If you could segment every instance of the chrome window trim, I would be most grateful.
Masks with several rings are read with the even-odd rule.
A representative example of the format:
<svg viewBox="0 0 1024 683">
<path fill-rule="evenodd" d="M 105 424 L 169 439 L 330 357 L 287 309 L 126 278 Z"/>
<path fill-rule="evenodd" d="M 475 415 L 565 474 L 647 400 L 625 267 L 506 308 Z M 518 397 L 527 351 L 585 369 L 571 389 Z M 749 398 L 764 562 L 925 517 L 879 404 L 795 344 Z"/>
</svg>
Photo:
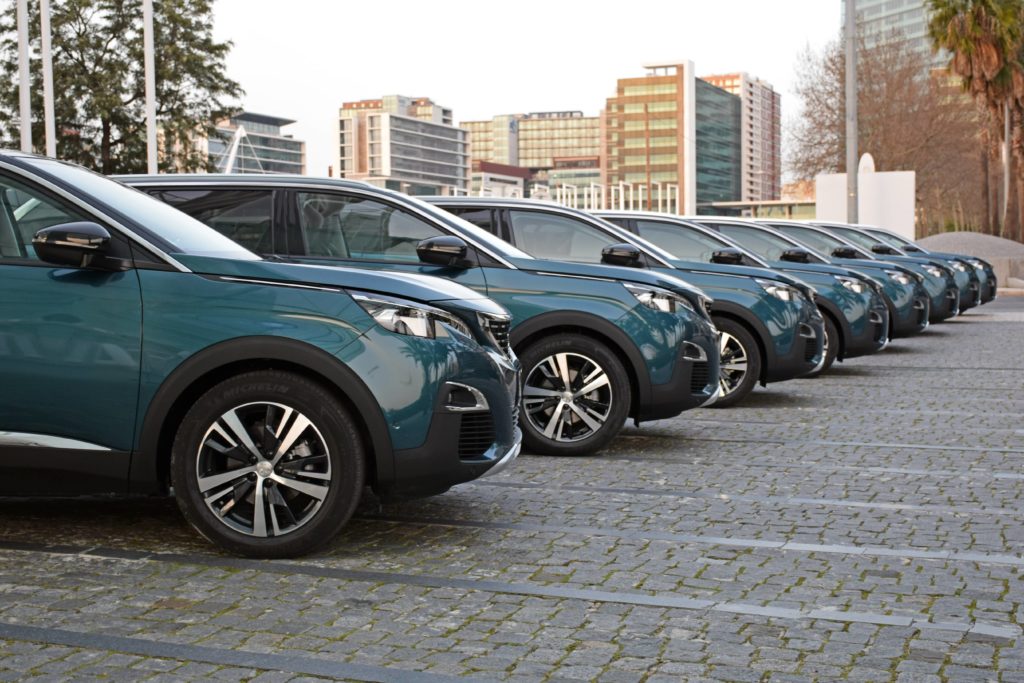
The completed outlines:
<svg viewBox="0 0 1024 683">
<path fill-rule="evenodd" d="M 545 271 L 532 271 L 534 274 L 538 275 L 578 279 L 614 283 L 621 282 L 618 280 L 594 276 L 577 275 L 573 274 L 567 274 Z"/>
<path fill-rule="evenodd" d="M 170 256 L 163 250 L 96 208 L 48 180 L 33 173 L 27 173 L 23 167 L 13 165 L 6 161 L 0 159 L 0 168 L 12 172 L 19 177 L 28 178 L 33 182 L 45 187 L 50 191 L 111 226 L 125 238 L 136 242 L 145 247 L 180 272 L 191 273 L 191 270 Z"/>
<path fill-rule="evenodd" d="M 0 448 L 16 446 L 39 448 L 49 448 L 75 450 L 102 451 L 112 452 L 113 449 L 93 443 L 57 436 L 24 432 L 0 431 Z"/>
<path fill-rule="evenodd" d="M 333 292 L 335 293 L 343 291 L 340 287 L 319 286 L 272 280 L 265 280 L 250 278 L 226 276 L 214 276 L 218 280 L 238 283 L 285 287 L 310 290 Z"/>
<path fill-rule="evenodd" d="M 253 187 L 268 188 L 277 190 L 290 189 L 322 190 L 331 192 L 357 194 L 378 201 L 390 200 L 395 203 L 395 198 L 388 195 L 383 196 L 360 187 L 339 186 L 328 183 L 306 182 L 290 182 L 283 184 L 270 181 L 233 179 L 214 182 L 190 180 L 175 180 L 170 175 L 167 181 L 155 180 L 123 183 L 131 187 L 141 187 L 152 188 L 166 186 L 195 188 L 210 187 Z M 460 233 L 455 235 L 468 242 L 475 248 L 483 252 L 509 269 L 519 270 L 514 264 L 467 236 Z M 414 205 L 401 203 L 402 208 L 416 214 L 433 225 L 438 224 L 438 219 Z M 354 261 L 369 261 L 372 259 L 348 259 Z"/>
</svg>

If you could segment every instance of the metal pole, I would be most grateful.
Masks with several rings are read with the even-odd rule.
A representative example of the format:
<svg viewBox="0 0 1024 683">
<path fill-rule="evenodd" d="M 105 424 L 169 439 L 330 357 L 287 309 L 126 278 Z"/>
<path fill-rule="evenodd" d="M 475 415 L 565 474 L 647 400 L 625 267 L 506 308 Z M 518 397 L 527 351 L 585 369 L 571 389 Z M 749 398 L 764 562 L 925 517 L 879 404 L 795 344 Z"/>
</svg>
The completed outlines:
<svg viewBox="0 0 1024 683">
<path fill-rule="evenodd" d="M 44 119 L 46 156 L 53 158 L 57 155 L 56 149 L 57 143 L 55 128 L 51 37 L 50 14 L 50 0 L 40 0 L 41 24 L 41 48 L 43 79 Z"/>
<path fill-rule="evenodd" d="M 1001 207 L 1000 236 L 1005 237 L 1007 228 L 1008 218 L 1010 188 L 1011 168 L 1010 162 L 1011 154 L 1011 138 L 1012 140 L 1010 120 L 1011 115 L 1009 103 L 1004 105 L 1004 126 L 1002 155 L 1003 171 L 1003 181 L 1001 203 Z"/>
<path fill-rule="evenodd" d="M 31 117 L 30 80 L 29 45 L 29 26 L 27 0 L 17 0 L 17 7 L 18 51 L 19 70 L 20 147 L 22 152 L 32 153 Z"/>
<path fill-rule="evenodd" d="M 147 142 L 147 168 L 149 173 L 154 174 L 158 172 L 157 144 L 156 113 L 155 72 L 153 26 L 153 7 L 152 0 L 143 0 L 144 46 L 145 98 L 145 107 Z"/>
<path fill-rule="evenodd" d="M 846 158 L 847 192 L 847 223 L 858 223 L 858 180 L 857 175 L 858 163 L 857 96 L 857 54 L 856 5 L 855 0 L 845 0 L 845 46 L 846 56 L 845 90 L 846 108 Z"/>
</svg>

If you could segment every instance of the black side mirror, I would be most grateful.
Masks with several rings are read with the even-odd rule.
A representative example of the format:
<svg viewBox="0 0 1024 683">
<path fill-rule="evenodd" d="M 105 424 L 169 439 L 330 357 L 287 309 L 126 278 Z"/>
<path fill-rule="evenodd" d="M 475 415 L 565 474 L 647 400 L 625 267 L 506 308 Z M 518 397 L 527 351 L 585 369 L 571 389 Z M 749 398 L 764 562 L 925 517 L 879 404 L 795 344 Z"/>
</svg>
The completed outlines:
<svg viewBox="0 0 1024 683">
<path fill-rule="evenodd" d="M 60 266 L 79 268 L 99 268 L 110 250 L 111 235 L 107 230 L 97 223 L 84 221 L 61 224 L 41 229 L 33 236 L 32 245 L 38 258 L 44 262 Z"/>
<path fill-rule="evenodd" d="M 841 246 L 836 248 L 832 252 L 832 256 L 839 258 L 850 259 L 857 259 L 862 258 L 862 254 L 852 247 L 846 246 Z"/>
<path fill-rule="evenodd" d="M 422 240 L 417 244 L 417 255 L 422 262 L 434 265 L 450 267 L 466 267 L 466 260 L 468 252 L 468 246 L 466 242 L 457 236 L 449 235 L 443 235 Z"/>
<path fill-rule="evenodd" d="M 745 258 L 742 252 L 734 248 L 725 248 L 717 250 L 712 253 L 711 261 L 712 263 L 728 265 L 743 265 Z"/>
<path fill-rule="evenodd" d="M 641 267 L 643 255 L 639 248 L 634 245 L 627 243 L 616 244 L 610 245 L 602 249 L 601 262 L 608 265 L 631 267 Z"/>
<path fill-rule="evenodd" d="M 885 255 L 897 255 L 897 250 L 889 245 L 881 244 L 872 244 L 871 251 L 876 254 Z"/>
<path fill-rule="evenodd" d="M 810 263 L 810 253 L 804 249 L 796 248 L 784 250 L 780 257 L 782 261 L 801 263 Z"/>
<path fill-rule="evenodd" d="M 923 251 L 918 247 L 916 246 L 908 246 L 910 245 L 902 247 L 903 250 L 907 252 L 919 252 Z"/>
</svg>

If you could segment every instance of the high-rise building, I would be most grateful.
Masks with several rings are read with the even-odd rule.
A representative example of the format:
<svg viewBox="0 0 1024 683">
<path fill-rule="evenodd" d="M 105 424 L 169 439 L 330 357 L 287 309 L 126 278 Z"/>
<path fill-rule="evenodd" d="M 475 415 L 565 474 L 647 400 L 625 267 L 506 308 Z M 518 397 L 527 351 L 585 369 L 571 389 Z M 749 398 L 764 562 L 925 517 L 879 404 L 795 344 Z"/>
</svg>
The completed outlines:
<svg viewBox="0 0 1024 683">
<path fill-rule="evenodd" d="M 781 96 L 767 83 L 744 72 L 720 75 L 707 76 L 700 79 L 740 97 L 742 108 L 740 125 L 742 150 L 741 161 L 741 201 L 767 201 L 779 199 L 781 190 Z"/>
<path fill-rule="evenodd" d="M 470 170 L 467 131 L 453 125 L 452 111 L 436 104 L 429 99 L 390 95 L 380 99 L 345 102 L 339 111 L 337 134 L 337 170 L 340 177 L 360 180 L 411 194 L 465 194 L 469 190 Z"/>
<path fill-rule="evenodd" d="M 699 205 L 740 199 L 741 133 L 739 124 L 741 104 L 738 97 L 695 77 L 693 62 L 680 61 L 673 63 L 646 65 L 646 76 L 618 80 L 615 97 L 608 98 L 605 111 L 604 144 L 605 180 L 609 195 L 607 203 L 613 206 L 627 205 L 635 208 L 696 213 Z"/>
<path fill-rule="evenodd" d="M 920 54 L 927 64 L 928 68 L 945 68 L 948 64 L 949 58 L 948 53 L 942 52 L 934 53 L 928 31 L 929 18 L 926 0 L 856 0 L 856 8 L 858 36 L 867 48 L 894 40 L 902 42 L 911 50 Z M 842 16 L 845 22 L 845 2 L 842 2 Z"/>
<path fill-rule="evenodd" d="M 220 171 L 230 171 L 236 173 L 280 173 L 305 174 L 305 143 L 282 132 L 281 128 L 295 122 L 290 119 L 247 112 L 242 112 L 217 124 L 215 133 L 205 142 L 211 162 Z"/>
<path fill-rule="evenodd" d="M 555 158 L 598 156 L 601 149 L 600 118 L 596 116 L 585 116 L 579 110 L 499 115 L 489 120 L 461 122 L 461 126 L 469 132 L 471 154 L 473 161 L 486 161 L 530 168 L 538 178 L 546 178 L 546 173 L 555 167 Z"/>
<path fill-rule="evenodd" d="M 473 162 L 488 162 L 518 166 L 519 149 L 518 134 L 519 122 L 523 115 L 518 114 L 496 116 L 488 120 L 461 122 L 460 126 L 468 132 L 471 158 Z"/>
</svg>

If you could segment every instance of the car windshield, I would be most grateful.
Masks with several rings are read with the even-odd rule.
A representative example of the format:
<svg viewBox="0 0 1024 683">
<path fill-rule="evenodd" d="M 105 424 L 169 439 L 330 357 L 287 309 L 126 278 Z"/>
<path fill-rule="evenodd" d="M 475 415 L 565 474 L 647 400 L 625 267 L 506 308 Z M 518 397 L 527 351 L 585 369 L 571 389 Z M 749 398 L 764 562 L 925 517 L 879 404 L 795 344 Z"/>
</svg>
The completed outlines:
<svg viewBox="0 0 1024 683">
<path fill-rule="evenodd" d="M 50 159 L 26 157 L 25 161 L 36 168 L 71 185 L 80 191 L 106 204 L 160 240 L 171 246 L 166 250 L 171 253 L 227 258 L 243 260 L 261 260 L 258 256 L 198 221 L 172 207 L 137 190 L 125 186 L 84 168 Z"/>
<path fill-rule="evenodd" d="M 880 240 L 872 236 L 867 235 L 859 231 L 847 228 L 833 228 L 840 236 L 866 249 L 871 250 L 873 246 L 883 244 Z"/>
<path fill-rule="evenodd" d="M 885 232 L 873 230 L 868 230 L 871 234 L 880 240 L 896 248 L 913 247 L 917 246 L 911 241 L 901 237 Z"/>
<path fill-rule="evenodd" d="M 507 258 L 528 259 L 534 259 L 531 255 L 498 238 L 485 230 L 455 215 L 426 202 L 410 196 L 403 196 L 404 200 L 412 203 L 422 210 L 442 220 L 457 224 L 461 230 L 469 234 L 471 238 L 486 247 L 500 256 Z"/>
<path fill-rule="evenodd" d="M 782 255 L 788 250 L 801 247 L 799 245 L 755 227 L 727 224 L 720 224 L 719 228 L 722 233 L 739 243 L 745 248 L 766 259 L 775 261 L 782 260 Z"/>
<path fill-rule="evenodd" d="M 845 241 L 821 231 L 815 229 L 798 226 L 787 226 L 780 226 L 779 230 L 799 241 L 823 253 L 830 254 L 834 249 L 849 246 Z"/>
</svg>

